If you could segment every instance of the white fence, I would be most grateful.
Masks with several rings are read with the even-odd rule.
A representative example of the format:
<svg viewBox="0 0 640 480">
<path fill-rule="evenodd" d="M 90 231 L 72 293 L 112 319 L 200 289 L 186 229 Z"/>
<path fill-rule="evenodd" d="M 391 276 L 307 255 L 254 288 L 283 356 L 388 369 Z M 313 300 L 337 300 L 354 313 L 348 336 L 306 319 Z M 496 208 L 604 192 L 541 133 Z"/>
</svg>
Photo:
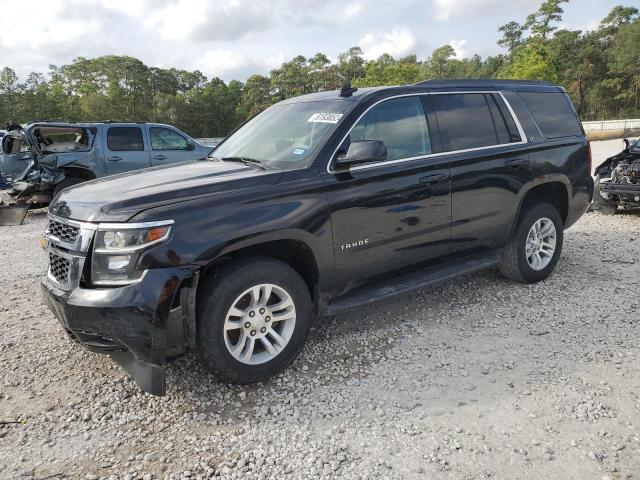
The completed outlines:
<svg viewBox="0 0 640 480">
<path fill-rule="evenodd" d="M 219 143 L 225 138 L 223 137 L 212 137 L 210 138 L 196 138 L 195 140 L 199 142 L 201 145 L 208 146 L 212 147 L 217 145 Z"/>
<path fill-rule="evenodd" d="M 636 129 L 640 129 L 640 119 L 626 119 L 622 120 L 616 120 L 598 121 L 582 122 L 585 131 L 595 131 L 618 130 Z"/>
</svg>

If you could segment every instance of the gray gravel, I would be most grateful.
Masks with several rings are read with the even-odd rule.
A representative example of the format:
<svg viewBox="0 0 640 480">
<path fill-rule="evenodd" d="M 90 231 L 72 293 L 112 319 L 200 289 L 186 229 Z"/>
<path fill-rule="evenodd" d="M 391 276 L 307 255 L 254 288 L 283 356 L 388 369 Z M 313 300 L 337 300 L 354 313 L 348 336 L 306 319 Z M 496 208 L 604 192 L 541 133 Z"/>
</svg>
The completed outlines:
<svg viewBox="0 0 640 480">
<path fill-rule="evenodd" d="M 188 356 L 169 368 L 167 397 L 159 398 L 140 393 L 134 383 L 106 357 L 89 353 L 70 342 L 40 300 L 38 278 L 46 261 L 36 242 L 45 224 L 43 215 L 32 215 L 25 226 L 0 228 L 0 422 L 17 422 L 0 425 L 0 478 L 143 478 L 233 478 L 460 479 L 503 478 L 619 479 L 640 477 L 640 237 L 640 212 L 607 216 L 591 212 L 566 233 L 565 248 L 556 273 L 546 281 L 529 287 L 509 282 L 494 271 L 478 273 L 441 286 L 316 322 L 302 356 L 283 375 L 263 384 L 243 388 L 218 384 Z"/>
</svg>

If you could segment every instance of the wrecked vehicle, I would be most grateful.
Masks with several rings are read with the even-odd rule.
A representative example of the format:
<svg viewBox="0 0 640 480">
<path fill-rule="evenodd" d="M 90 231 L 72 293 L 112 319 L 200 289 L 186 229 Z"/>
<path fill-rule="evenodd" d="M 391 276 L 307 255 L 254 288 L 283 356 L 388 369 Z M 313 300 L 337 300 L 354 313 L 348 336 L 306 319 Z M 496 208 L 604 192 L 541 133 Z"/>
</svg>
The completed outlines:
<svg viewBox="0 0 640 480">
<path fill-rule="evenodd" d="M 625 149 L 620 153 L 609 158 L 595 170 L 596 177 L 593 204 L 593 210 L 599 211 L 606 214 L 614 214 L 619 207 L 628 208 L 640 208 L 640 138 L 633 143 L 624 138 Z"/>
<path fill-rule="evenodd" d="M 204 158 L 211 152 L 212 148 L 201 145 L 183 132 L 169 125 L 150 123 L 118 123 L 110 122 L 88 123 L 58 122 L 34 122 L 24 126 L 12 125 L 2 138 L 2 149 L 3 155 L 0 159 L 0 189 L 6 192 L 4 203 L 13 203 L 12 209 L 22 208 L 26 214 L 26 209 L 46 206 L 63 189 L 89 180 L 148 167 Z M 0 213 L 0 224 L 4 224 L 2 220 L 3 213 Z"/>
</svg>

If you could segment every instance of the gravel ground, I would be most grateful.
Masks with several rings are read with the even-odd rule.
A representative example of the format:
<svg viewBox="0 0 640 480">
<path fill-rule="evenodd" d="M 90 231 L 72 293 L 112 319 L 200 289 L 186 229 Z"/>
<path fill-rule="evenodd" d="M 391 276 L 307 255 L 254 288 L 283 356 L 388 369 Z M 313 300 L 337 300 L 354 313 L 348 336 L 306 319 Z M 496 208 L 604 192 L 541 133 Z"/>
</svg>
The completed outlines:
<svg viewBox="0 0 640 480">
<path fill-rule="evenodd" d="M 590 212 L 565 234 L 565 248 L 555 274 L 541 284 L 526 286 L 506 281 L 495 270 L 474 274 L 441 286 L 316 322 L 303 354 L 283 375 L 261 385 L 238 387 L 216 383 L 189 356 L 169 367 L 168 396 L 160 398 L 142 394 L 126 374 L 104 356 L 89 353 L 68 340 L 40 299 L 38 280 L 46 261 L 36 242 L 45 224 L 43 214 L 31 215 L 24 226 L 0 228 L 0 291 L 0 478 L 145 478 L 232 478 L 461 479 L 516 478 L 609 479 L 640 478 L 640 262 L 640 212 L 608 216 Z"/>
</svg>

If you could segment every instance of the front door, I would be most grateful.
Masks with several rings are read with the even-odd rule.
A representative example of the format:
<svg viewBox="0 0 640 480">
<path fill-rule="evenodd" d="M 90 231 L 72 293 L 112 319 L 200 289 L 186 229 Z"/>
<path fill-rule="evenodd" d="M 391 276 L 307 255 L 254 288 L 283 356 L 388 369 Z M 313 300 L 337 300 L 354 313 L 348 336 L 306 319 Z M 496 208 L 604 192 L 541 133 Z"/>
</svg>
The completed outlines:
<svg viewBox="0 0 640 480">
<path fill-rule="evenodd" d="M 193 144 L 185 137 L 176 131 L 166 127 L 149 126 L 149 134 L 151 146 L 151 162 L 153 166 L 162 165 L 177 162 L 195 160 L 202 156 L 199 151 L 196 151 Z"/>
<path fill-rule="evenodd" d="M 446 255 L 449 251 L 450 225 L 450 178 L 447 158 L 432 155 L 432 143 L 421 96 L 406 96 L 387 99 L 371 107 L 352 128 L 337 153 L 346 152 L 351 141 L 362 140 L 381 140 L 387 148 L 387 161 L 356 166 L 345 172 L 334 171 L 335 158 L 326 177 L 328 201 L 330 205 L 335 257 L 338 277 L 363 281 L 377 274 L 394 270 Z"/>
<path fill-rule="evenodd" d="M 106 133 L 105 152 L 106 168 L 107 175 L 117 174 L 151 166 L 149 149 L 144 140 L 142 125 L 134 126 L 108 126 Z"/>
</svg>

